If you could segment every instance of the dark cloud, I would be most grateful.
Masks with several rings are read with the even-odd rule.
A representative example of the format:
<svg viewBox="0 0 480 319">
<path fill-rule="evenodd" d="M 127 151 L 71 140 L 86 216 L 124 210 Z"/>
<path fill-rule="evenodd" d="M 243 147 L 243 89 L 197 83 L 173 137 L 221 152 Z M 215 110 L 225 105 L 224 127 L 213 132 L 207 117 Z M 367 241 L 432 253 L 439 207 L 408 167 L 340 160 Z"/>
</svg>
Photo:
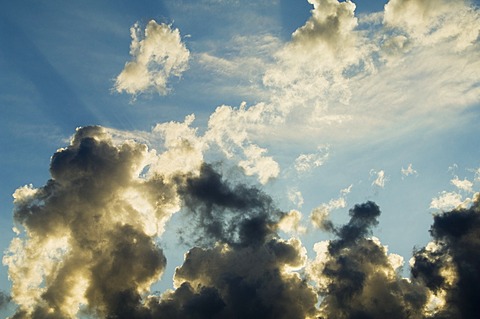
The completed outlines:
<svg viewBox="0 0 480 319">
<path fill-rule="evenodd" d="M 166 260 L 161 249 L 154 242 L 155 232 L 151 232 L 145 220 L 158 224 L 167 213 L 164 208 L 171 202 L 175 201 L 176 193 L 174 187 L 167 185 L 158 175 L 153 179 L 141 179 L 139 174 L 148 155 L 147 146 L 127 141 L 118 145 L 114 144 L 107 131 L 100 127 L 86 127 L 78 130 L 68 147 L 57 151 L 52 157 L 50 170 L 52 178 L 45 186 L 38 189 L 27 187 L 20 188 L 15 194 L 15 208 L 14 215 L 16 223 L 25 229 L 26 236 L 13 242 L 4 262 L 9 266 L 10 275 L 14 280 L 13 296 L 19 300 L 29 300 L 20 304 L 16 317 L 23 318 L 70 318 L 78 312 L 78 305 L 84 302 L 92 313 L 99 317 L 126 318 L 125 314 L 131 313 L 139 304 L 143 293 L 149 289 L 150 285 L 158 280 L 166 265 Z M 142 206 L 136 204 L 140 198 Z"/>
<path fill-rule="evenodd" d="M 257 188 L 240 183 L 233 185 L 223 179 L 220 173 L 216 172 L 211 164 L 202 164 L 199 176 L 187 176 L 179 179 L 179 193 L 183 200 L 185 208 L 196 224 L 193 236 L 197 237 L 196 244 L 213 244 L 218 241 L 232 245 L 239 245 L 248 246 L 256 243 L 261 244 L 266 237 L 274 235 L 275 225 L 283 214 L 276 208 L 271 197 L 267 195 Z"/>
<path fill-rule="evenodd" d="M 326 258 L 319 267 L 313 267 L 314 271 L 322 273 L 311 273 L 312 277 L 321 278 L 322 283 L 319 288 L 319 294 L 323 297 L 320 307 L 323 318 L 351 319 L 374 318 L 422 318 L 422 309 L 426 301 L 424 287 L 413 284 L 400 277 L 389 260 L 386 249 L 377 240 L 366 238 L 373 226 L 377 225 L 380 212 L 379 206 L 372 202 L 368 202 L 357 206 L 350 210 L 351 219 L 346 225 L 339 227 L 332 226 L 338 238 L 329 242 Z"/>
<path fill-rule="evenodd" d="M 435 318 L 477 318 L 480 313 L 480 253 L 480 198 L 478 197 L 469 209 L 458 209 L 440 214 L 435 216 L 430 232 L 434 240 L 431 245 L 416 252 L 414 256 L 414 264 L 412 268 L 412 275 L 423 282 L 435 293 L 445 293 L 445 306 L 430 317 Z"/>
<path fill-rule="evenodd" d="M 213 165 L 204 163 L 196 172 L 164 176 L 158 171 L 144 172 L 153 155 L 144 145 L 132 141 L 114 142 L 107 129 L 98 126 L 78 129 L 69 146 L 56 152 L 52 157 L 50 170 L 52 178 L 41 188 L 26 186 L 16 190 L 14 215 L 19 234 L 3 257 L 13 283 L 12 300 L 19 305 L 13 319 L 42 319 L 75 318 L 83 314 L 92 318 L 125 319 L 207 319 L 254 318 L 301 319 L 312 318 L 345 319 L 417 319 L 476 318 L 480 312 L 479 300 L 480 294 L 480 205 L 478 197 L 470 208 L 455 210 L 436 215 L 430 231 L 433 239 L 427 246 L 414 252 L 410 279 L 400 277 L 400 256 L 393 255 L 371 234 L 381 213 L 379 207 L 372 202 L 356 205 L 349 211 L 350 219 L 345 225 L 337 226 L 327 219 L 323 220 L 324 229 L 336 236 L 327 243 L 316 245 L 317 259 L 308 261 L 306 250 L 298 238 L 282 239 L 277 233 L 279 222 L 287 215 L 277 208 L 272 198 L 256 187 L 227 178 Z M 190 226 L 184 233 L 196 246 L 188 249 L 183 264 L 175 269 L 174 289 L 158 295 L 150 295 L 150 286 L 159 280 L 166 265 L 166 258 L 156 242 L 161 241 L 162 229 L 173 212 L 181 208 Z M 11 297 L 0 293 L 0 306 L 8 304 Z"/>
</svg>

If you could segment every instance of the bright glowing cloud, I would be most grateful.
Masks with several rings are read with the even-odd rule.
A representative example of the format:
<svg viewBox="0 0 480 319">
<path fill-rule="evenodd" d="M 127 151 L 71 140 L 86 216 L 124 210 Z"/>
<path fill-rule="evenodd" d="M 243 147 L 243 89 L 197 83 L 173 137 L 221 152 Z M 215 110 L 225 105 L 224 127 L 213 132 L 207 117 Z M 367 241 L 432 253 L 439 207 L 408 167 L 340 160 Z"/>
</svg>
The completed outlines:
<svg viewBox="0 0 480 319">
<path fill-rule="evenodd" d="M 180 77 L 184 71 L 188 68 L 188 64 L 190 53 L 181 39 L 179 30 L 165 24 L 159 24 L 155 21 L 151 19 L 143 31 L 137 22 L 131 29 L 132 42 L 130 46 L 130 53 L 133 59 L 132 61 L 126 63 L 124 68 L 116 79 L 115 88 L 117 92 L 125 92 L 134 96 L 147 91 L 154 91 L 162 95 L 168 94 L 168 81 L 171 76 Z"/>
</svg>

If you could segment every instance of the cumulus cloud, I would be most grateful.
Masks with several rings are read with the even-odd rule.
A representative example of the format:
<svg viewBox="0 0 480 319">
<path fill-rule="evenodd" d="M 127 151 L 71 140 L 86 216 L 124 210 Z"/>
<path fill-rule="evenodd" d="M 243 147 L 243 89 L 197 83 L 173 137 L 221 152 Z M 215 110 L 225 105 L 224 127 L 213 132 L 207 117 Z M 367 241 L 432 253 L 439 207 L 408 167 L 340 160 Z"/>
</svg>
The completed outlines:
<svg viewBox="0 0 480 319">
<path fill-rule="evenodd" d="M 298 210 L 291 210 L 291 211 L 284 215 L 281 219 L 278 224 L 279 229 L 287 233 L 294 234 L 302 234 L 306 232 L 306 227 L 301 225 L 302 215 Z"/>
<path fill-rule="evenodd" d="M 382 246 L 378 239 L 366 237 L 371 233 L 371 228 L 377 224 L 380 213 L 379 207 L 372 201 L 359 205 L 350 210 L 350 221 L 345 225 L 338 227 L 332 225 L 330 229 L 338 237 L 332 241 L 319 243 L 315 247 L 318 256 L 308 267 L 308 273 L 316 283 L 320 294 L 323 298 L 320 304 L 320 313 L 322 318 L 422 318 L 422 308 L 426 301 L 425 288 L 419 285 L 411 284 L 408 280 L 401 278 L 396 270 L 399 262 L 397 256 L 389 256 L 386 247 Z"/>
<path fill-rule="evenodd" d="M 457 189 L 453 191 L 443 191 L 439 193 L 437 197 L 432 198 L 430 208 L 437 209 L 437 210 L 446 211 L 458 208 L 466 208 L 470 207 L 475 200 L 475 198 L 477 195 L 475 185 L 475 176 L 473 177 L 474 181 L 473 182 L 466 178 L 462 180 L 456 175 L 453 176 L 455 177 L 449 181 Z M 458 165 L 454 164 L 454 165 L 448 169 L 453 173 L 457 168 L 458 170 Z"/>
<path fill-rule="evenodd" d="M 465 178 L 462 180 L 459 179 L 458 176 L 456 176 L 451 180 L 451 184 L 452 184 L 457 188 L 462 191 L 469 193 L 472 193 L 473 191 L 473 182 L 470 181 Z"/>
<path fill-rule="evenodd" d="M 232 160 L 236 160 L 248 176 L 257 175 L 261 183 L 265 184 L 270 180 L 277 177 L 280 171 L 279 164 L 270 156 L 265 155 L 268 150 L 259 146 L 251 141 L 249 131 L 251 125 L 265 125 L 266 113 L 269 113 L 269 108 L 263 104 L 258 104 L 248 108 L 244 101 L 238 109 L 225 105 L 219 106 L 210 117 L 208 124 L 208 129 L 204 136 L 207 142 L 217 148 L 228 158 Z"/>
<path fill-rule="evenodd" d="M 310 219 L 314 227 L 319 229 L 330 230 L 331 226 L 329 220 L 331 211 L 335 209 L 346 208 L 346 197 L 350 192 L 353 186 L 354 185 L 350 185 L 350 186 L 340 191 L 340 196 L 335 199 L 331 199 L 328 203 L 324 203 L 313 209 L 310 215 Z"/>
<path fill-rule="evenodd" d="M 156 174 L 152 179 L 139 176 L 149 161 L 151 154 L 145 145 L 129 141 L 115 145 L 107 131 L 100 127 L 86 127 L 77 130 L 68 147 L 57 151 L 52 157 L 50 169 L 52 177 L 45 186 L 36 189 L 31 186 L 20 187 L 14 194 L 15 221 L 23 232 L 13 240 L 3 260 L 9 268 L 9 275 L 13 283 L 12 292 L 13 301 L 19 305 L 17 316 L 31 318 L 52 318 L 75 317 L 82 304 L 88 304 L 91 311 L 100 317 L 120 316 L 118 305 L 123 305 L 125 309 L 136 303 L 143 293 L 148 290 L 151 284 L 157 281 L 165 268 L 166 260 L 161 249 L 154 243 L 154 237 L 162 233 L 165 222 L 178 207 L 177 195 L 174 188 Z"/>
<path fill-rule="evenodd" d="M 155 318 L 282 318 L 313 318 L 316 313 L 315 305 L 317 297 L 314 291 L 294 270 L 303 268 L 306 262 L 306 250 L 298 239 L 283 240 L 278 237 L 276 230 L 284 227 L 286 222 L 294 220 L 299 216 L 294 213 L 285 214 L 278 210 L 270 197 L 258 189 L 244 184 L 232 184 L 210 165 L 204 165 L 199 176 L 181 176 L 179 192 L 186 208 L 186 212 L 194 222 L 194 230 L 190 236 L 195 238 L 197 246 L 187 252 L 183 265 L 177 268 L 174 277 L 175 290 L 167 292 L 157 301 L 149 304 Z"/>
<path fill-rule="evenodd" d="M 310 19 L 293 33 L 291 41 L 276 54 L 278 62 L 264 74 L 263 82 L 266 86 L 282 92 L 276 101 L 289 113 L 290 107 L 314 105 L 314 110 L 320 112 L 319 117 L 326 115 L 321 112 L 325 108 L 327 101 L 336 99 L 348 105 L 351 94 L 347 78 L 342 75 L 349 67 L 357 64 L 366 56 L 367 46 L 360 46 L 362 39 L 359 33 L 355 31 L 358 23 L 354 14 L 355 4 L 350 1 L 341 2 L 334 0 L 308 0 L 313 6 Z"/>
<path fill-rule="evenodd" d="M 126 63 L 124 68 L 121 73 L 117 76 L 114 88 L 118 92 L 125 92 L 134 96 L 147 91 L 155 91 L 162 95 L 168 94 L 168 82 L 171 77 L 180 77 L 188 67 L 190 53 L 181 39 L 179 30 L 173 28 L 169 25 L 163 23 L 159 25 L 155 20 L 150 20 L 143 31 L 138 22 L 130 29 L 132 40 L 130 47 L 130 54 L 132 57 L 132 61 Z"/>
<path fill-rule="evenodd" d="M 479 260 L 475 257 L 479 247 L 480 212 L 478 195 L 467 207 L 435 215 L 431 233 L 434 240 L 424 248 L 416 249 L 410 263 L 412 271 L 409 280 L 400 276 L 404 258 L 392 253 L 372 234 L 380 215 L 380 208 L 373 202 L 355 205 L 349 212 L 350 220 L 343 225 L 336 225 L 320 210 L 318 224 L 334 238 L 314 245 L 316 257 L 309 261 L 306 248 L 295 235 L 305 232 L 300 211 L 282 212 L 271 197 L 255 185 L 247 184 L 241 175 L 224 174 L 220 163 L 193 165 L 190 171 L 158 165 L 163 153 L 158 154 L 144 144 L 130 140 L 120 141 L 112 137 L 117 132 L 97 126 L 79 128 L 67 147 L 58 150 L 51 158 L 51 179 L 42 187 L 24 186 L 14 192 L 14 215 L 17 233 L 3 259 L 12 281 L 11 300 L 19 306 L 13 318 L 75 318 L 85 314 L 94 318 L 300 318 L 470 318 L 478 312 Z M 183 242 L 191 245 L 173 278 L 174 289 L 151 295 L 150 286 L 157 282 L 165 269 L 166 259 L 159 245 L 166 223 L 174 212 L 181 212 L 190 222 L 182 227 Z M 187 140 L 197 141 L 197 134 L 190 129 L 191 117 L 183 123 L 169 122 L 161 129 L 165 152 L 172 158 L 174 153 L 184 156 L 184 141 L 167 136 L 169 130 L 176 131 Z M 324 206 L 330 209 L 346 207 L 345 196 L 351 192 L 352 185 L 340 191 L 340 197 Z M 11 298 L 0 294 L 0 303 L 8 303 Z"/>
<path fill-rule="evenodd" d="M 480 306 L 477 301 L 480 294 L 480 277 L 477 270 L 480 266 L 480 259 L 477 252 L 480 247 L 479 233 L 480 227 L 480 200 L 478 196 L 469 208 L 460 208 L 434 216 L 434 222 L 430 232 L 433 238 L 432 242 L 424 248 L 416 251 L 411 262 L 413 278 L 417 279 L 426 285 L 430 290 L 435 303 L 431 308 L 432 318 L 473 318 L 480 312 Z"/>
<path fill-rule="evenodd" d="M 196 116 L 188 115 L 184 121 L 157 124 L 145 139 L 156 146 L 156 151 L 133 139 L 124 139 L 128 134 L 96 126 L 79 128 L 68 146 L 55 152 L 51 161 L 51 178 L 43 187 L 23 186 L 14 192 L 15 218 L 17 233 L 3 259 L 13 283 L 12 300 L 20 306 L 13 318 L 76 318 L 81 310 L 97 318 L 420 318 L 469 318 L 478 312 L 478 275 L 470 270 L 480 268 L 474 253 L 478 251 L 479 198 L 464 200 L 457 192 L 444 192 L 431 202 L 431 208 L 454 211 L 435 215 L 432 230 L 433 242 L 415 253 L 412 259 L 412 277 L 408 280 L 399 276 L 403 258 L 389 252 L 372 233 L 380 215 L 380 208 L 373 202 L 356 205 L 349 211 L 350 221 L 338 227 L 330 219 L 330 211 L 346 207 L 346 197 L 352 186 L 340 191 L 339 197 L 312 210 L 310 219 L 314 226 L 330 233 L 335 239 L 315 244 L 316 259 L 308 261 L 306 249 L 298 238 L 280 238 L 279 231 L 287 236 L 305 233 L 301 214 L 298 210 L 282 211 L 264 191 L 243 181 L 232 180 L 218 164 L 205 164 L 206 153 L 211 152 L 236 166 L 247 176 L 256 176 L 262 185 L 280 175 L 280 165 L 256 139 L 268 139 L 270 131 L 304 140 L 303 131 L 319 133 L 320 122 L 327 128 L 355 119 L 359 126 L 371 128 L 371 124 L 388 127 L 388 121 L 377 105 L 393 114 L 422 114 L 411 110 L 412 105 L 430 115 L 432 107 L 456 105 L 462 107 L 478 100 L 478 63 L 475 40 L 478 34 L 477 13 L 463 2 L 391 0 L 386 6 L 383 24 L 372 16 L 359 23 L 352 1 L 308 0 L 313 6 L 310 19 L 292 34 L 292 39 L 274 54 L 277 64 L 264 67 L 264 61 L 253 57 L 223 60 L 206 53 L 199 55 L 199 64 L 234 75 L 245 69 L 253 73 L 257 65 L 262 71 L 262 83 L 272 96 L 269 101 L 249 106 L 243 102 L 239 107 L 219 106 L 212 114 L 202 135 L 193 125 Z M 150 91 L 166 94 L 170 77 L 180 77 L 188 67 L 189 55 L 178 30 L 151 20 L 143 31 L 137 23 L 132 28 L 131 60 L 116 79 L 115 90 L 135 95 Z M 182 227 L 183 243 L 190 244 L 183 263 L 175 270 L 174 289 L 151 296 L 150 287 L 163 273 L 167 261 L 158 244 L 170 217 L 179 210 L 190 222 Z M 328 157 L 328 148 L 321 148 L 315 153 L 301 153 L 294 162 L 297 172 L 305 172 L 322 165 Z M 410 80 L 429 84 L 419 96 L 414 89 L 406 93 L 401 84 Z M 473 193 L 473 182 L 455 177 L 451 182 L 460 191 Z M 383 188 L 387 179 L 384 171 L 371 170 L 372 185 Z M 276 51 L 279 45 L 277 40 L 264 36 L 265 52 Z M 291 200 L 299 206 L 304 202 L 301 193 L 292 189 Z M 402 173 L 405 177 L 416 173 L 411 164 Z M 360 23 L 375 27 L 369 32 L 359 29 Z M 405 65 L 411 65 L 417 74 L 405 74 Z M 433 74 L 434 81 L 426 81 L 422 74 Z M 447 97 L 436 93 L 449 86 Z M 348 108 L 349 101 L 355 101 L 356 108 Z M 466 19 L 459 21 L 454 15 L 459 13 Z M 344 133 L 354 136 L 352 126 Z"/>
<path fill-rule="evenodd" d="M 402 29 L 409 36 L 415 40 L 427 44 L 434 44 L 444 40 L 453 41 L 457 50 L 461 50 L 471 45 L 477 38 L 480 30 L 479 25 L 480 20 L 477 12 L 470 7 L 468 1 L 460 0 L 451 1 L 439 0 L 428 0 L 424 1 L 416 0 L 412 1 L 408 0 L 390 0 L 385 6 L 384 22 L 388 26 Z"/>
</svg>

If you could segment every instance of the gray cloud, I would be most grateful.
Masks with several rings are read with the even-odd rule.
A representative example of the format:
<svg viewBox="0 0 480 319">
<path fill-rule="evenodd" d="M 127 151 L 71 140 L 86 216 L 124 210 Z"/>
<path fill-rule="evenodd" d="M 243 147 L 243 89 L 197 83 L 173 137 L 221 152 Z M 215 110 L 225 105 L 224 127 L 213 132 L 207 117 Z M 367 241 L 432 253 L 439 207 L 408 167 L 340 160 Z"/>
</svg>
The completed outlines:
<svg viewBox="0 0 480 319">
<path fill-rule="evenodd" d="M 411 262 L 411 278 L 401 278 L 402 257 L 389 252 L 372 233 L 381 213 L 379 207 L 372 202 L 356 205 L 349 211 L 350 219 L 345 225 L 336 225 L 326 217 L 322 222 L 323 228 L 335 236 L 333 240 L 315 245 L 317 259 L 308 261 L 306 249 L 298 238 L 283 239 L 277 234 L 281 221 L 288 215 L 277 207 L 273 199 L 259 188 L 222 174 L 219 166 L 205 163 L 190 173 L 180 172 L 163 177 L 160 166 L 149 172 L 148 167 L 159 155 L 149 151 L 146 146 L 132 141 L 114 142 L 108 129 L 94 126 L 78 129 L 67 148 L 58 150 L 52 157 L 50 170 L 52 178 L 42 187 L 24 186 L 14 193 L 16 231 L 20 234 L 12 242 L 3 259 L 13 283 L 11 300 L 20 306 L 12 318 L 77 318 L 81 313 L 94 318 L 156 319 L 169 318 L 380 318 L 407 319 L 474 318 L 480 311 L 478 304 L 480 259 L 477 252 L 480 248 L 480 201 L 477 197 L 472 206 L 435 215 L 431 231 L 433 242 L 415 252 Z M 149 287 L 159 280 L 166 266 L 166 258 L 156 242 L 161 241 L 163 226 L 175 210 L 181 210 L 191 224 L 182 235 L 189 238 L 193 246 L 187 250 L 183 264 L 177 268 L 173 279 L 175 289 L 152 295 Z M 0 302 L 3 306 L 11 301 L 9 296 L 0 293 Z"/>
</svg>

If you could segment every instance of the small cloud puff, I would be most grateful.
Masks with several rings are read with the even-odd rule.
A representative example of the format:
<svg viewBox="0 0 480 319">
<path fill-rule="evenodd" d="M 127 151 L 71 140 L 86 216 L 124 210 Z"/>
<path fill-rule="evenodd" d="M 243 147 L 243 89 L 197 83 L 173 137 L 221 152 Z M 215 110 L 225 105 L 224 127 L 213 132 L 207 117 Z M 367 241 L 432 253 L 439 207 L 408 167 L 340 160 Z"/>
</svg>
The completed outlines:
<svg viewBox="0 0 480 319">
<path fill-rule="evenodd" d="M 385 183 L 388 179 L 385 175 L 384 169 L 377 172 L 376 171 L 372 169 L 370 172 L 370 174 L 371 176 L 376 175 L 376 179 L 372 182 L 372 186 L 377 186 L 381 188 L 383 188 L 385 187 Z"/>
<path fill-rule="evenodd" d="M 178 29 L 172 29 L 170 25 L 163 24 L 159 24 L 155 21 L 151 20 L 143 31 L 137 22 L 131 29 L 132 42 L 130 48 L 130 53 L 132 57 L 132 61 L 126 63 L 124 68 L 121 73 L 117 76 L 114 88 L 119 93 L 125 92 L 134 96 L 149 91 L 155 91 L 162 95 L 166 95 L 169 91 L 167 84 L 169 78 L 173 76 L 180 77 L 184 71 L 188 68 L 188 64 L 190 53 L 181 39 L 180 34 Z"/>
<path fill-rule="evenodd" d="M 405 177 L 412 175 L 418 176 L 418 172 L 414 169 L 413 168 L 411 163 L 410 163 L 407 168 L 403 168 L 403 165 L 401 169 L 402 179 Z"/>
</svg>

